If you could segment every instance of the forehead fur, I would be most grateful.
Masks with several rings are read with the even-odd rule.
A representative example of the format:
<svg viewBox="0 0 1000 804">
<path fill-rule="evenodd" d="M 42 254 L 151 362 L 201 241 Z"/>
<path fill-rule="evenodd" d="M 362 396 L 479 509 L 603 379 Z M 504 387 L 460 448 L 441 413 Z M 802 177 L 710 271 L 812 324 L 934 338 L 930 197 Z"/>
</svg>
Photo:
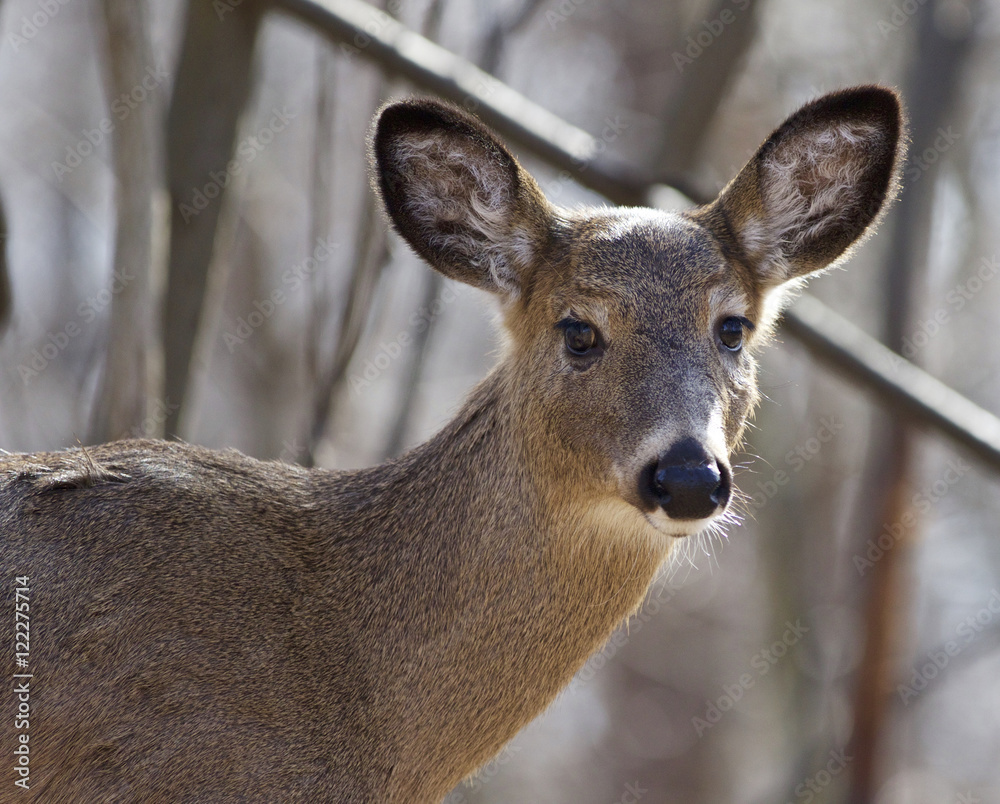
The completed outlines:
<svg viewBox="0 0 1000 804">
<path fill-rule="evenodd" d="M 721 248 L 713 236 L 702 226 L 678 214 L 649 209 L 607 209 L 587 212 L 569 219 L 569 256 L 573 267 L 572 288 L 582 290 L 609 291 L 627 295 L 660 296 L 707 288 L 717 284 L 729 274 Z"/>
<path fill-rule="evenodd" d="M 612 339 L 623 332 L 613 321 L 635 328 L 629 337 L 645 334 L 666 336 L 689 329 L 706 330 L 721 315 L 755 315 L 755 296 L 729 262 L 720 243 L 707 228 L 683 215 L 650 209 L 600 209 L 563 212 L 541 270 L 534 273 L 519 310 L 558 319 L 570 313 L 588 320 Z"/>
</svg>

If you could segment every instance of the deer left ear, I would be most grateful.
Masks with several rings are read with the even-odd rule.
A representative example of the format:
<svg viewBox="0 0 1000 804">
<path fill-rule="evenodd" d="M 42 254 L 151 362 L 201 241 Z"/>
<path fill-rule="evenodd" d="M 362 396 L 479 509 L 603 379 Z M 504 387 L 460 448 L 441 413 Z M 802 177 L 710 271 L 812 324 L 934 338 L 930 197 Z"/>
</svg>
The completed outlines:
<svg viewBox="0 0 1000 804">
<path fill-rule="evenodd" d="M 737 241 L 738 250 L 745 254 L 763 287 L 774 287 L 819 271 L 846 256 L 851 246 L 861 241 L 895 196 L 904 145 L 902 108 L 896 92 L 882 87 L 865 86 L 828 94 L 804 106 L 779 127 L 711 206 L 702 211 L 706 224 L 726 230 L 724 235 Z"/>
<path fill-rule="evenodd" d="M 496 136 L 475 118 L 452 106 L 429 99 L 414 99 L 385 106 L 376 120 L 372 140 L 376 184 L 394 226 L 420 256 L 445 275 L 511 299 L 517 296 L 551 227 L 551 208 L 536 184 Z"/>
</svg>

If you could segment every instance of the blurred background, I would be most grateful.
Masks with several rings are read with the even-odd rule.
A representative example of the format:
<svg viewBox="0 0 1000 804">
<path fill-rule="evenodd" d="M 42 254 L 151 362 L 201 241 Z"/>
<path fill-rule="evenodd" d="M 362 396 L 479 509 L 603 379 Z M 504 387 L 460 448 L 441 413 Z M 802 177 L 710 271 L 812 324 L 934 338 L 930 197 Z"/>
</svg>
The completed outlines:
<svg viewBox="0 0 1000 804">
<path fill-rule="evenodd" d="M 438 429 L 495 359 L 497 341 L 488 298 L 436 278 L 387 228 L 368 185 L 365 140 L 373 112 L 384 100 L 416 91 L 372 42 L 402 26 L 429 38 L 593 137 L 589 156 L 561 166 L 514 136 L 513 147 L 553 201 L 566 206 L 608 203 L 593 187 L 611 176 L 609 197 L 677 208 L 715 195 L 784 116 L 817 94 L 851 84 L 881 82 L 901 89 L 909 109 L 913 141 L 900 200 L 873 239 L 842 269 L 811 283 L 813 296 L 995 416 L 1000 408 L 1000 3 L 996 0 L 393 0 L 381 8 L 342 0 L 1 0 L 0 16 L 0 173 L 6 267 L 0 282 L 0 447 L 11 451 L 52 449 L 128 436 L 166 436 L 309 465 L 358 468 L 397 453 Z M 744 523 L 704 550 L 687 549 L 658 579 L 641 614 L 588 664 L 555 704 L 447 801 L 573 803 L 1000 802 L 1000 500 L 997 466 L 875 400 L 852 376 L 831 370 L 784 327 L 761 363 L 762 402 L 736 482 L 752 498 Z M 504 96 L 501 85 L 475 72 L 458 100 L 475 111 Z M 364 33 L 333 23 L 323 7 L 353 17 Z"/>
</svg>

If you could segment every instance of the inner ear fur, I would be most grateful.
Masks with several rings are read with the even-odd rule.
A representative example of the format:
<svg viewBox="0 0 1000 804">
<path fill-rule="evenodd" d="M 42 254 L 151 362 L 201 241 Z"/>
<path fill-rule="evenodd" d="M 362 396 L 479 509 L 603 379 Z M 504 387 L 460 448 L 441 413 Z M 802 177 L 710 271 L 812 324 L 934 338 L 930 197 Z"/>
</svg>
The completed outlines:
<svg viewBox="0 0 1000 804">
<path fill-rule="evenodd" d="M 386 105 L 377 116 L 372 138 L 374 180 L 394 227 L 422 258 L 447 276 L 484 289 L 515 296 L 548 231 L 549 207 L 537 186 L 499 139 L 475 118 L 454 106 L 429 99 L 414 99 Z"/>
<path fill-rule="evenodd" d="M 850 247 L 864 239 L 896 194 L 904 146 L 904 118 L 899 96 L 892 90 L 877 86 L 864 86 L 828 94 L 802 107 L 772 133 L 745 167 L 703 214 L 707 222 L 715 220 L 743 253 L 765 286 L 774 286 L 822 270 L 847 254 Z"/>
</svg>

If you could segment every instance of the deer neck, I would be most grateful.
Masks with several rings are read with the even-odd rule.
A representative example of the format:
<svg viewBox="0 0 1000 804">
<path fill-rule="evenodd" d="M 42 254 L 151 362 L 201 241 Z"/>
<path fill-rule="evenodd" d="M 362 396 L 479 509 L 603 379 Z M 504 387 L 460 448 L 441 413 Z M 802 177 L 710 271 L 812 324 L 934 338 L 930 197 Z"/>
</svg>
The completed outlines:
<svg viewBox="0 0 1000 804">
<path fill-rule="evenodd" d="M 576 500 L 551 478 L 552 456 L 564 447 L 549 442 L 536 423 L 523 421 L 531 410 L 511 393 L 512 379 L 501 366 L 476 389 L 460 413 L 438 435 L 398 460 L 340 479 L 341 525 L 361 539 L 360 564 L 372 567 L 354 591 L 367 602 L 353 607 L 367 614 L 374 677 L 392 680 L 392 688 L 378 692 L 396 722 L 409 725 L 397 739 L 395 768 L 422 767 L 417 777 L 399 776 L 400 801 L 437 793 L 426 769 L 441 768 L 440 782 L 451 772 L 454 781 L 482 764 L 550 702 L 588 657 L 638 605 L 667 552 L 666 540 L 651 540 L 641 516 L 622 503 Z M 364 504 L 346 504 L 355 496 Z"/>
<path fill-rule="evenodd" d="M 495 626 L 496 607 L 504 599 L 521 611 L 538 611 L 550 604 L 560 612 L 601 609 L 595 601 L 608 604 L 594 622 L 602 632 L 617 625 L 637 605 L 669 549 L 666 538 L 653 537 L 643 515 L 626 503 L 611 497 L 597 498 L 580 491 L 569 466 L 581 462 L 546 432 L 542 416 L 533 416 L 531 404 L 519 399 L 511 389 L 520 385 L 502 366 L 477 387 L 459 414 L 437 435 L 392 466 L 403 487 L 408 488 L 408 524 L 398 531 L 427 549 L 427 557 L 435 563 L 427 570 L 450 568 L 455 588 L 469 592 L 460 611 L 448 612 L 455 617 L 487 616 Z M 460 519 L 445 522 L 440 515 L 446 510 L 460 512 Z"/>
</svg>

